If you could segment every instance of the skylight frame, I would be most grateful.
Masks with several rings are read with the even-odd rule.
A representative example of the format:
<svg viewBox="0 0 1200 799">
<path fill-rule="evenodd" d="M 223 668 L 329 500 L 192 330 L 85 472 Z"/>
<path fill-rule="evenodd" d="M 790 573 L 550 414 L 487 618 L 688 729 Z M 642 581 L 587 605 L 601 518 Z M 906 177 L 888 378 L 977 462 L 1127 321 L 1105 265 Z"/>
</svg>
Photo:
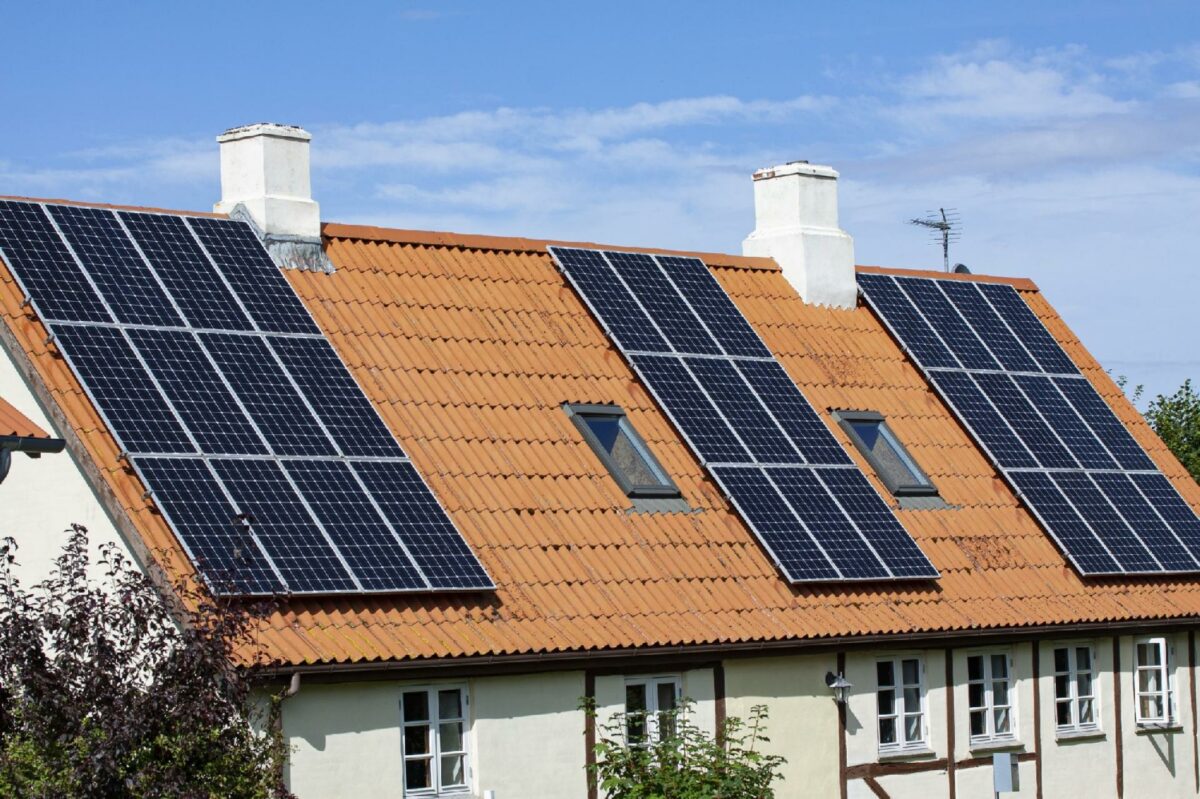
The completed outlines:
<svg viewBox="0 0 1200 799">
<path fill-rule="evenodd" d="M 938 488 L 920 466 L 888 424 L 885 417 L 880 412 L 861 410 L 834 410 L 833 416 L 859 452 L 864 456 L 876 474 L 892 494 L 897 497 L 927 497 L 939 495 Z M 893 451 L 901 465 L 913 476 L 914 481 L 897 480 L 894 471 L 882 462 L 857 431 L 854 424 L 873 423 L 878 425 L 879 434 Z"/>
<path fill-rule="evenodd" d="M 622 491 L 632 499 L 645 498 L 672 499 L 682 497 L 682 493 L 668 472 L 659 461 L 643 438 L 630 421 L 624 409 L 614 404 L 586 404 L 564 403 L 562 407 L 588 444 Z M 619 429 L 628 439 L 649 470 L 662 478 L 659 484 L 643 484 L 633 482 L 622 467 L 609 453 L 588 424 L 588 418 L 608 418 L 617 420 Z"/>
</svg>

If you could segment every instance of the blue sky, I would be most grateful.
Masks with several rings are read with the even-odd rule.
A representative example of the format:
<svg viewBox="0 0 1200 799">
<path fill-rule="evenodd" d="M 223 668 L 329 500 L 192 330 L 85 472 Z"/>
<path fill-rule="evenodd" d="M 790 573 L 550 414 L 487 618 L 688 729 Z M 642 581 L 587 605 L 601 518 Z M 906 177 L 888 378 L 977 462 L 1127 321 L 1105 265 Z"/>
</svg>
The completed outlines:
<svg viewBox="0 0 1200 799">
<path fill-rule="evenodd" d="M 607 3 L 22 3 L 4 9 L 6 51 L 0 87 L 0 193 L 206 209 L 219 195 L 216 132 L 255 120 L 301 124 L 313 132 L 314 190 L 327 220 L 737 252 L 754 223 L 749 175 L 756 168 L 798 158 L 833 164 L 841 173 L 842 224 L 855 238 L 859 263 L 931 268 L 941 256 L 906 219 L 942 205 L 960 210 L 965 234 L 951 255 L 977 272 L 1031 276 L 1106 367 L 1155 393 L 1173 390 L 1187 377 L 1200 378 L 1200 269 L 1200 13 L 1193 2 L 820 3 Z"/>
</svg>

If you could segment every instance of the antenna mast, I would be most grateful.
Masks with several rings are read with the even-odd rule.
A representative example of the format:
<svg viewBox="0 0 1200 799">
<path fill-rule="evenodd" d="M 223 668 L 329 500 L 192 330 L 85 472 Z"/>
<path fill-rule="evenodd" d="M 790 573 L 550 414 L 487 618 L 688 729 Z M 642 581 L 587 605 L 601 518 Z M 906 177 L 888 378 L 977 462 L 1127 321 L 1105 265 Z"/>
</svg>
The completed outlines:
<svg viewBox="0 0 1200 799">
<path fill-rule="evenodd" d="M 943 251 L 944 271 L 950 272 L 949 247 L 950 241 L 958 241 L 961 236 L 961 222 L 956 209 L 939 208 L 937 212 L 929 211 L 925 218 L 915 218 L 908 220 L 910 224 L 928 229 L 932 235 L 932 243 L 941 245 Z"/>
</svg>

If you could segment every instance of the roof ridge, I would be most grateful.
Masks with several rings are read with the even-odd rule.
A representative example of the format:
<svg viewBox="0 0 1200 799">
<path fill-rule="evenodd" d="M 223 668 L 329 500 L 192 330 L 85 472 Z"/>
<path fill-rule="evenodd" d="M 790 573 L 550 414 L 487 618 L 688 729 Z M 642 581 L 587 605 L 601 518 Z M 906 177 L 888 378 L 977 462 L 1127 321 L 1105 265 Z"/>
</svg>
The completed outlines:
<svg viewBox="0 0 1200 799">
<path fill-rule="evenodd" d="M 941 271 L 869 265 L 855 265 L 855 271 L 863 273 L 955 280 L 971 282 L 999 283 L 1009 285 L 1019 290 L 1039 292 L 1039 287 L 1032 279 L 1025 277 L 1015 277 L 981 274 L 945 272 Z"/>
</svg>

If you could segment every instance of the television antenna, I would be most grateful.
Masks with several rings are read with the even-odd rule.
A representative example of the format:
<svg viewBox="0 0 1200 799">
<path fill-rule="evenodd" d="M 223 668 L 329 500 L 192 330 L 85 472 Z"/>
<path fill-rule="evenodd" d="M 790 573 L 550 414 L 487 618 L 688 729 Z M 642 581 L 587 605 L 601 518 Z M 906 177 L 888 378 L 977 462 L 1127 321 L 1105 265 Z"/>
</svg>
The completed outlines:
<svg viewBox="0 0 1200 799">
<path fill-rule="evenodd" d="M 950 272 L 949 246 L 952 241 L 958 241 L 961 236 L 961 221 L 956 209 L 939 208 L 936 212 L 928 210 L 926 218 L 911 218 L 908 223 L 930 230 L 932 243 L 941 245 L 943 253 L 944 265 L 944 270 Z"/>
</svg>

